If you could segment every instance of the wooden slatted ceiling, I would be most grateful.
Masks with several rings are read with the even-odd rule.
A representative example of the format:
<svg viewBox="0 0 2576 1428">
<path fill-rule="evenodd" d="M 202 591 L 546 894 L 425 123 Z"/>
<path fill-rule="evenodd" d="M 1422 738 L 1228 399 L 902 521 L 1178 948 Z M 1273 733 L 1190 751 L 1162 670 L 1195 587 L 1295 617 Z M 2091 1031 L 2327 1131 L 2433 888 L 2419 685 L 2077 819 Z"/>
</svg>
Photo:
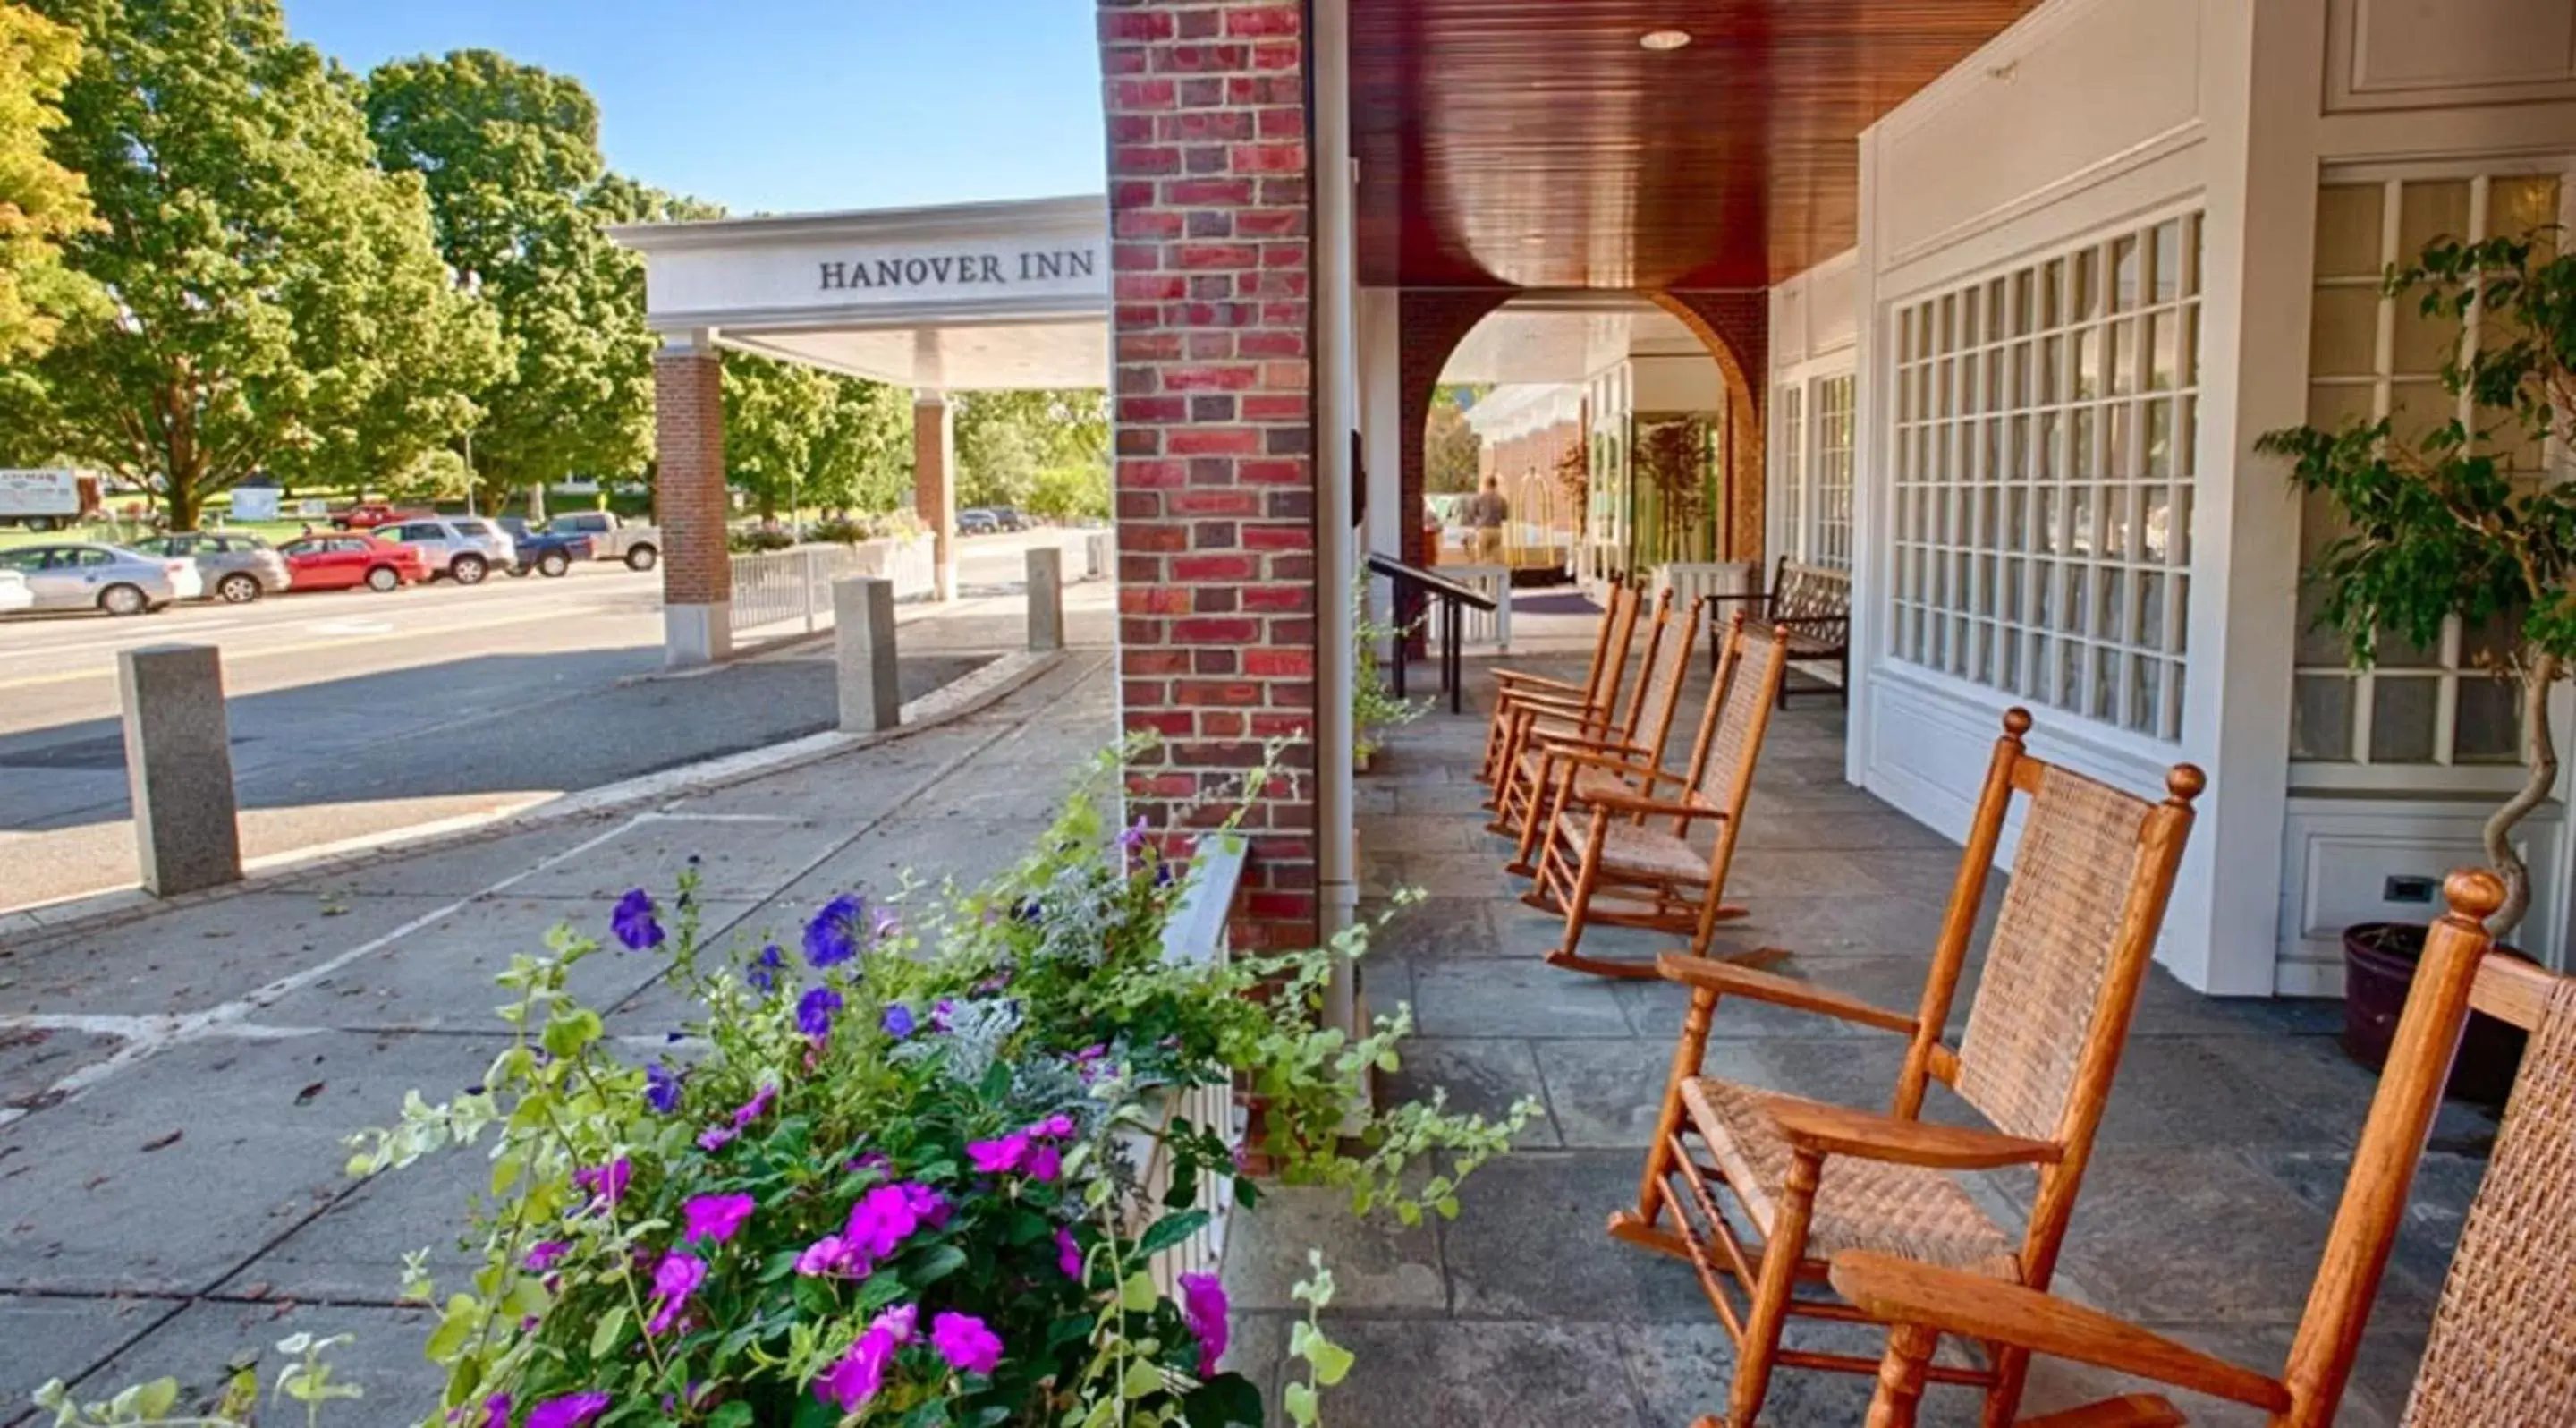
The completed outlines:
<svg viewBox="0 0 2576 1428">
<path fill-rule="evenodd" d="M 2019 18 L 2036 0 L 1352 0 L 1354 120 L 1360 162 L 1362 279 L 1370 284 L 1616 288 L 1760 288 L 1852 246 L 1857 234 L 1857 136 L 1863 128 Z M 1684 49 L 1652 53 L 1638 43 L 1645 33 L 1670 28 L 1693 35 Z"/>
</svg>

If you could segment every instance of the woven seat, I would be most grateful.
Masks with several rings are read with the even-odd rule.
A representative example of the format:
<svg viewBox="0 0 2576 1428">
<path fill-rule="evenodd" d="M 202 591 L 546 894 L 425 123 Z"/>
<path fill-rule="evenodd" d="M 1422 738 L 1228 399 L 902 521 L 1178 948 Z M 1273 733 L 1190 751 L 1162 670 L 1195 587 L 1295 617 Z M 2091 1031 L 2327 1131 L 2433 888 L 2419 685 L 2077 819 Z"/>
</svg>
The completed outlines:
<svg viewBox="0 0 2576 1428">
<path fill-rule="evenodd" d="M 1743 914 L 1724 902 L 1727 868 L 1787 654 L 1774 632 L 1754 632 L 1739 615 L 1720 645 L 1722 657 L 1683 772 L 1667 772 L 1649 758 L 1600 758 L 1571 745 L 1539 747 L 1538 810 L 1523 827 L 1517 859 L 1507 870 L 1534 875 L 1536 885 L 1523 901 L 1566 917 L 1565 939 L 1546 956 L 1552 964 L 1607 976 L 1646 979 L 1656 976 L 1652 963 L 1584 955 L 1579 949 L 1586 926 L 1598 922 L 1688 935 L 1693 953 L 1705 956 L 1718 920 Z M 1686 669 L 1687 648 L 1670 649 L 1651 684 L 1677 698 Z"/>
<path fill-rule="evenodd" d="M 1984 1214 L 1948 1174 L 1920 1167 L 1838 1157 L 1824 1165 L 1807 1230 L 1808 1253 L 1822 1259 L 1846 1250 L 1871 1250 L 2014 1282 L 2021 1278 L 2014 1242 Z M 1680 1095 L 1694 1127 L 1761 1231 L 1771 1233 L 1789 1178 L 1792 1150 L 1766 1106 L 1798 1098 L 1763 1093 L 1713 1078 L 1694 1078 L 1684 1081 Z"/>
<path fill-rule="evenodd" d="M 2288 1356 L 2277 1376 L 2240 1367 L 2098 1310 L 1929 1264 L 1857 1251 L 1833 1259 L 1831 1283 L 1890 1329 L 1868 1428 L 1913 1428 L 1942 1335 L 1996 1345 L 2002 1354 L 2062 1357 L 2258 1408 L 2270 1428 L 2330 1428 L 2337 1421 L 2395 1240 L 2409 1221 L 2412 1183 L 2462 1031 L 2473 1009 L 2531 1032 L 2495 1147 L 2461 1230 L 2400 1428 L 2563 1428 L 2576 1418 L 2576 1219 L 2565 1206 L 2576 1177 L 2576 981 L 2493 949 L 2486 925 L 2506 899 L 2502 880 L 2476 870 L 2453 873 L 2446 887 L 2450 911 L 2427 937 Z M 2036 1419 L 2058 1428 L 2180 1428 L 2201 1419 L 2160 1395 L 2131 1393 Z"/>
<path fill-rule="evenodd" d="M 1913 1015 L 1868 1006 L 1815 984 L 1675 954 L 1661 960 L 1661 974 L 1692 989 L 1635 1209 L 1612 1217 L 1613 1236 L 1690 1259 L 1738 1348 L 1724 1422 L 1756 1424 L 1776 1367 L 1877 1374 L 1876 1360 L 1782 1344 L 1789 1317 L 1868 1318 L 1850 1305 L 1798 1294 L 1838 1254 L 1862 1254 L 1972 1275 L 1981 1283 L 2044 1288 L 2053 1270 L 2178 865 L 2203 777 L 2192 766 L 2176 766 L 2158 805 L 2027 755 L 2028 713 L 2008 713 Z M 1729 998 L 1758 1000 L 1906 1036 L 1910 1047 L 1886 1112 L 1849 1110 L 1708 1077 L 1701 1069 L 1713 1023 Z M 1964 1033 L 1954 1049 L 1942 1042 L 2001 835 L 2020 801 L 2020 836 Z M 2024 1225 L 2010 1228 L 1991 1220 L 1951 1171 L 2029 1165 L 2038 1177 Z M 1987 1423 L 2010 1422 L 2027 1359 L 2007 1351 L 1984 1363 L 1928 1363 L 1932 1378 L 1989 1389 Z M 1937 1078 L 1984 1117 L 1987 1129 L 1930 1124 L 1920 1118 L 1929 1083 Z"/>
<path fill-rule="evenodd" d="M 1696 880 L 1706 876 L 1707 855 L 1664 827 L 1638 824 L 1615 818 L 1604 824 L 1600 866 L 1632 878 L 1678 882 Z M 1584 808 L 1556 814 L 1557 833 L 1564 838 L 1579 841 L 1588 837 L 1593 815 Z M 1631 791 L 1614 778 L 1594 770 L 1595 780 L 1588 790 L 1578 775 L 1572 801 Z"/>
</svg>

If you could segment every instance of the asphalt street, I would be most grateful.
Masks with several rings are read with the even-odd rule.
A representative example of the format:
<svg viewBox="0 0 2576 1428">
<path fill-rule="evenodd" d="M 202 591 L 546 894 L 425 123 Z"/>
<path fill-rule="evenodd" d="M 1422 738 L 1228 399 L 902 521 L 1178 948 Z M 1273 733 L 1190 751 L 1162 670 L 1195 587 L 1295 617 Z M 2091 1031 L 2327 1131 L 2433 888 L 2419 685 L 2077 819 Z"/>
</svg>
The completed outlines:
<svg viewBox="0 0 2576 1428">
<path fill-rule="evenodd" d="M 558 580 L 497 578 L 469 589 L 442 582 L 382 596 L 371 592 L 291 594 L 244 607 L 194 605 L 123 620 L 88 614 L 0 620 L 0 910 L 131 884 L 136 876 L 115 675 L 118 650 L 160 643 L 212 643 L 223 649 L 234 767 L 245 852 L 252 857 L 528 806 L 554 796 L 809 734 L 834 723 L 836 695 L 826 649 L 790 653 L 684 678 L 657 677 L 661 668 L 660 577 L 601 562 Z M 902 665 L 905 699 L 951 681 L 982 661 L 989 618 L 922 633 Z M 1015 590 L 1029 537 L 999 535 L 965 542 L 960 584 L 968 595 Z"/>
</svg>

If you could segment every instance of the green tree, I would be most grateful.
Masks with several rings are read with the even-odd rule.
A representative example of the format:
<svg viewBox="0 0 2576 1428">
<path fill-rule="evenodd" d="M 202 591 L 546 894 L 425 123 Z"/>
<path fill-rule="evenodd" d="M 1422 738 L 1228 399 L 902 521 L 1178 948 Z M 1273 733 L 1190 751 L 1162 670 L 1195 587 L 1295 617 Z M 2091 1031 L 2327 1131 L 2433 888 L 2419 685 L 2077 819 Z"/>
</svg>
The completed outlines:
<svg viewBox="0 0 2576 1428">
<path fill-rule="evenodd" d="M 1482 441 L 1466 422 L 1464 412 L 1475 396 L 1472 389 L 1453 386 L 1435 388 L 1425 426 L 1425 491 L 1446 493 L 1471 492 L 1479 487 Z"/>
<path fill-rule="evenodd" d="M 749 491 L 764 517 L 788 508 L 836 507 L 866 511 L 892 510 L 909 477 L 909 406 L 899 390 L 805 366 L 729 351 L 722 360 L 728 480 Z"/>
<path fill-rule="evenodd" d="M 960 505 L 1007 505 L 1034 508 L 1042 474 L 1051 470 L 1097 468 L 1105 475 L 1108 465 L 1109 431 L 1106 393 L 1097 389 L 972 392 L 961 396 L 955 420 L 959 471 L 958 498 Z"/>
<path fill-rule="evenodd" d="M 79 61 L 79 33 L 21 6 L 0 0 L 0 360 L 36 357 L 48 348 L 66 315 L 99 308 L 96 288 L 61 262 L 60 243 L 96 224 L 84 180 L 48 155 L 45 137 L 64 122 L 56 102 Z"/>
<path fill-rule="evenodd" d="M 2564 453 L 2576 439 L 2576 257 L 2529 238 L 2503 237 L 2472 245 L 2440 239 L 2386 279 L 2386 292 L 2416 297 L 2424 317 L 2449 325 L 2452 337 L 2442 373 L 2450 411 L 2464 394 L 2476 415 L 2466 423 L 2454 415 L 2413 442 L 2399 439 L 2392 418 L 2329 431 L 2306 427 L 2264 435 L 2257 449 L 2290 457 L 2297 485 L 2328 497 L 2341 532 L 2323 547 L 2309 576 L 2323 596 L 2317 623 L 2343 634 L 2356 667 L 2369 667 L 2387 635 L 2434 648 L 2452 619 L 2486 632 L 2488 674 L 2517 685 L 2526 784 L 2492 814 L 2483 831 L 2486 857 L 2505 879 L 2508 896 L 2488 925 L 2499 937 L 2513 930 L 2529 906 L 2530 877 L 2512 838 L 2514 828 L 2552 795 L 2561 763 L 2548 717 L 2552 689 L 2576 670 L 2576 483 L 2567 482 Z"/>
<path fill-rule="evenodd" d="M 641 469 L 652 450 L 652 336 L 643 323 L 640 257 L 613 244 L 605 223 L 659 217 L 672 205 L 667 197 L 628 182 L 611 183 L 598 148 L 598 107 L 579 82 L 481 49 L 386 63 L 368 77 L 367 119 L 386 167 L 420 174 L 427 186 L 439 248 L 446 262 L 497 316 L 508 360 L 475 395 L 484 415 L 473 434 L 473 462 L 480 489 L 496 506 L 514 493 L 576 476 L 618 477 Z"/>
<path fill-rule="evenodd" d="M 174 527 L 193 526 L 204 498 L 265 467 L 304 483 L 341 474 L 398 472 L 472 424 L 472 397 L 499 357 L 490 318 L 454 289 L 432 241 L 421 179 L 378 169 L 352 78 L 288 35 L 276 0 L 38 0 L 38 8 L 81 31 L 84 53 L 60 103 L 67 122 L 49 141 L 55 160 L 85 175 L 104 229 L 65 240 L 65 264 L 99 283 L 115 302 L 115 320 L 64 331 L 28 382 L 13 383 L 1 428 L 25 443 L 157 484 Z"/>
</svg>

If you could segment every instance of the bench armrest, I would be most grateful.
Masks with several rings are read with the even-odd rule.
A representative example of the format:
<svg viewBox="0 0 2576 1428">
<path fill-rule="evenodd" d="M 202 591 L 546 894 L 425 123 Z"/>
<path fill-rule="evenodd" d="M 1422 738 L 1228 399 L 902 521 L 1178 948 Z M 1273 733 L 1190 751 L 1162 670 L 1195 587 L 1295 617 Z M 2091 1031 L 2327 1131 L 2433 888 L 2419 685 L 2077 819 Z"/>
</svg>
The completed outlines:
<svg viewBox="0 0 2576 1428">
<path fill-rule="evenodd" d="M 2056 1143 L 2017 1137 L 1979 1128 L 1936 1124 L 1822 1103 L 1781 1099 L 1764 1104 L 1789 1141 L 1800 1148 L 1825 1154 L 1947 1170 L 1981 1170 L 2013 1165 L 2053 1163 L 2063 1159 L 2065 1149 Z"/>
<path fill-rule="evenodd" d="M 1735 963 L 1669 951 L 1658 958 L 1657 969 L 1665 979 L 1727 995 L 1739 996 L 1910 1036 L 1917 1030 L 1918 1019 L 1879 1008 L 1872 1004 L 1822 986 Z"/>
<path fill-rule="evenodd" d="M 2182 1345 L 2110 1315 L 1998 1280 L 1868 1252 L 1850 1251 L 1833 1257 L 1830 1273 L 1832 1285 L 1844 1297 L 1881 1320 L 1916 1324 L 1966 1338 L 2012 1345 L 2048 1355 L 2142 1377 L 2279 1413 L 2290 1406 L 2288 1390 L 2279 1382 Z"/>
</svg>

